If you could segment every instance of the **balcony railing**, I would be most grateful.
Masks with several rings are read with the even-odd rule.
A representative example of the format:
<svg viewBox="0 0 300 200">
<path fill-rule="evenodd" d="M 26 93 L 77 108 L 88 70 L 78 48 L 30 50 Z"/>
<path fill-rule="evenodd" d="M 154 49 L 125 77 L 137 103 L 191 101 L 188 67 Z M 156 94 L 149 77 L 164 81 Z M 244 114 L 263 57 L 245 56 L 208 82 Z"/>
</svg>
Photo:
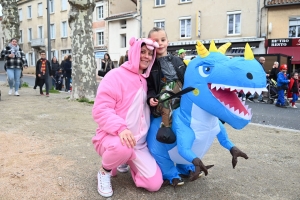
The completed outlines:
<svg viewBox="0 0 300 200">
<path fill-rule="evenodd" d="M 44 47 L 45 45 L 45 39 L 43 38 L 40 38 L 36 39 L 32 39 L 31 42 L 31 47 Z"/>
<path fill-rule="evenodd" d="M 281 6 L 294 5 L 298 5 L 296 4 L 300 5 L 300 0 L 268 0 L 264 3 L 267 5 L 265 5 L 266 7 Z"/>
</svg>

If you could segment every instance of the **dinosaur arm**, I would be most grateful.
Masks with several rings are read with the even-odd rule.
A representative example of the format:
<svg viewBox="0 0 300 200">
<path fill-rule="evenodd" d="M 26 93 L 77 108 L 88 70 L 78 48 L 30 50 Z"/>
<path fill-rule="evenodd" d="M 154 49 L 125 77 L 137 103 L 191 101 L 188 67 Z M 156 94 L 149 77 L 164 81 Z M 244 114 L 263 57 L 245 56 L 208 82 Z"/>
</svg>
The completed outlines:
<svg viewBox="0 0 300 200">
<path fill-rule="evenodd" d="M 218 133 L 217 137 L 220 144 L 225 148 L 229 150 L 234 146 L 235 146 L 228 137 L 228 135 L 224 126 L 220 121 L 219 123 L 220 129 L 220 133 Z"/>
<path fill-rule="evenodd" d="M 178 153 L 187 161 L 192 163 L 193 160 L 197 157 L 195 153 L 191 150 L 194 140 L 195 140 L 195 136 L 194 131 L 181 120 L 177 120 L 172 123 L 176 133 L 177 137 L 177 141 Z"/>
</svg>

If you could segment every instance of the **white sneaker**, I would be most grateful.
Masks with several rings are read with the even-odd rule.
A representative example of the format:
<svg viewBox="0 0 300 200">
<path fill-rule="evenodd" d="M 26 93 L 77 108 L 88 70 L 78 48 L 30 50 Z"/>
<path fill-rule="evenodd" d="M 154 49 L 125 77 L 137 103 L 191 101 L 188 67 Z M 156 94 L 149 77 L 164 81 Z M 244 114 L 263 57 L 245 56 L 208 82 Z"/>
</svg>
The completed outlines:
<svg viewBox="0 0 300 200">
<path fill-rule="evenodd" d="M 98 181 L 98 192 L 101 196 L 106 197 L 111 197 L 113 194 L 112 186 L 111 185 L 111 177 L 110 172 L 106 172 L 103 170 L 101 171 L 99 171 L 97 175 Z"/>
<path fill-rule="evenodd" d="M 297 108 L 296 105 L 292 105 L 294 106 L 290 106 L 293 108 Z"/>
<path fill-rule="evenodd" d="M 125 173 L 129 171 L 129 165 L 127 164 L 121 164 L 123 165 L 119 165 L 117 168 L 118 171 L 122 173 Z"/>
<path fill-rule="evenodd" d="M 11 88 L 8 93 L 10 95 L 11 95 L 13 90 Z"/>
<path fill-rule="evenodd" d="M 19 96 L 19 94 L 17 90 L 15 93 L 15 96 Z"/>
<path fill-rule="evenodd" d="M 245 101 L 247 99 L 244 97 L 243 96 L 242 101 Z"/>
</svg>

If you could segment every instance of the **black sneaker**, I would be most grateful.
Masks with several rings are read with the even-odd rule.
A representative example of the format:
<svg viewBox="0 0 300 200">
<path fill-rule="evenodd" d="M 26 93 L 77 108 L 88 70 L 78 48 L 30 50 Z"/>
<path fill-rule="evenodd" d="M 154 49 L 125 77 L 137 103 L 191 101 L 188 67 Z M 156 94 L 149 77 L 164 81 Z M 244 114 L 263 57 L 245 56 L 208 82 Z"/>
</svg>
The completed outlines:
<svg viewBox="0 0 300 200">
<path fill-rule="evenodd" d="M 258 100 L 258 102 L 263 103 L 267 103 L 263 100 Z"/>
<path fill-rule="evenodd" d="M 250 102 L 254 103 L 255 102 L 253 98 L 248 98 L 247 100 Z"/>
</svg>

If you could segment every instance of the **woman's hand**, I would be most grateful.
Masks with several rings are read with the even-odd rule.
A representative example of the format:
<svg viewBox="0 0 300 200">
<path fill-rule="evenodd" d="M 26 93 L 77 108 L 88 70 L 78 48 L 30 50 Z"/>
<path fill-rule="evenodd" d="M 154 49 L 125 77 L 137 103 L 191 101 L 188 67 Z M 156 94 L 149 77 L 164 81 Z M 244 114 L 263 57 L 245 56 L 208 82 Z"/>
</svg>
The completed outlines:
<svg viewBox="0 0 300 200">
<path fill-rule="evenodd" d="M 150 106 L 154 107 L 158 105 L 158 100 L 155 98 L 150 98 Z"/>
<path fill-rule="evenodd" d="M 14 58 L 14 54 L 10 54 L 9 56 L 10 58 Z"/>
<path fill-rule="evenodd" d="M 126 144 L 128 148 L 132 148 L 136 145 L 136 141 L 131 131 L 127 129 L 126 129 L 120 133 L 119 136 L 121 140 L 122 145 L 124 146 Z"/>
</svg>

